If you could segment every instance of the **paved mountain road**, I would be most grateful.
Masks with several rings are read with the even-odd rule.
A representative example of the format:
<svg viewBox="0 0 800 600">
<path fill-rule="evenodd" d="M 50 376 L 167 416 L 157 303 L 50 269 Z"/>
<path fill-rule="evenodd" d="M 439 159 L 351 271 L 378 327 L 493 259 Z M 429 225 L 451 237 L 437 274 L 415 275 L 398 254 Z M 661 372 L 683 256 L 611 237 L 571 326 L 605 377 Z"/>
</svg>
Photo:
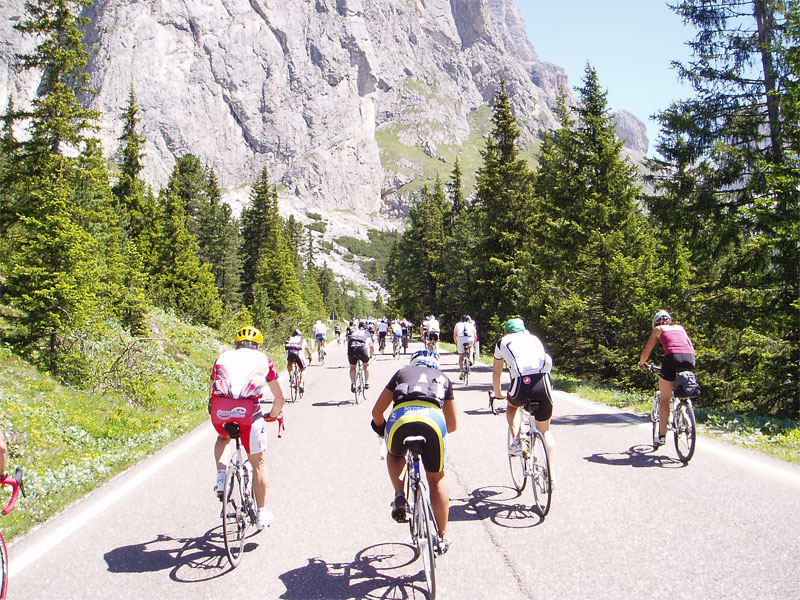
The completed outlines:
<svg viewBox="0 0 800 600">
<path fill-rule="evenodd" d="M 543 522 L 533 510 L 529 488 L 519 498 L 511 487 L 505 451 L 505 417 L 488 412 L 489 368 L 478 367 L 468 388 L 457 382 L 457 356 L 444 355 L 445 368 L 455 382 L 460 427 L 451 437 L 448 471 L 451 491 L 451 550 L 436 562 L 439 598 L 613 598 L 800 598 L 797 564 L 800 547 L 800 469 L 701 436 L 693 461 L 686 468 L 677 461 L 672 441 L 658 451 L 651 450 L 649 420 L 557 392 L 553 428 L 557 446 L 554 469 L 558 479 L 550 514 Z M 368 426 L 372 402 L 401 361 L 379 355 L 373 363 L 368 403 L 352 405 L 344 348 L 333 343 L 325 366 L 310 367 L 304 400 L 286 406 L 286 430 L 280 440 L 271 428 L 268 452 L 270 479 L 269 503 L 277 518 L 270 528 L 248 539 L 240 567 L 231 571 L 225 557 L 217 501 L 213 491 L 213 430 L 206 424 L 125 473 L 11 546 L 10 598 L 190 599 L 247 597 L 272 599 L 425 598 L 421 566 L 408 542 L 408 526 L 395 524 L 389 516 L 392 493 L 379 451 L 379 442 Z"/>
</svg>

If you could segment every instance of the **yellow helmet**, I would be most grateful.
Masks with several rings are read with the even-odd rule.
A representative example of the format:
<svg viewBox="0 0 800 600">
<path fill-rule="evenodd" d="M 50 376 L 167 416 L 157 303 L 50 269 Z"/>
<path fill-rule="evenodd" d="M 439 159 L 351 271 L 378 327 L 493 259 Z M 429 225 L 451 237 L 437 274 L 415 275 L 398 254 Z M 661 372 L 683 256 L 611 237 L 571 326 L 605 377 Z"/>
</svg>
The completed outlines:
<svg viewBox="0 0 800 600">
<path fill-rule="evenodd" d="M 259 344 L 263 343 L 263 335 L 258 329 L 252 326 L 245 326 L 237 331 L 235 338 L 235 342 L 250 341 Z"/>
</svg>

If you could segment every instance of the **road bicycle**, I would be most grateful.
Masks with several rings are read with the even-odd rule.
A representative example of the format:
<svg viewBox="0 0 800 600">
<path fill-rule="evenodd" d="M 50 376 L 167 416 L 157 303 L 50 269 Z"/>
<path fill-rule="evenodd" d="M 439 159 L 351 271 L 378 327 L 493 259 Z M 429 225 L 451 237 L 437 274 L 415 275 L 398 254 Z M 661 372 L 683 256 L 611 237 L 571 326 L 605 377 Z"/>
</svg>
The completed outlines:
<svg viewBox="0 0 800 600">
<path fill-rule="evenodd" d="M 409 334 L 406 332 L 402 337 L 402 348 L 403 354 L 406 354 L 408 349 L 409 339 Z"/>
<path fill-rule="evenodd" d="M 693 407 L 693 401 L 691 397 L 676 397 L 673 390 L 667 424 L 667 432 L 673 431 L 675 448 L 681 462 L 687 464 L 693 456 L 696 444 L 696 419 Z M 659 433 L 660 427 L 660 416 L 659 412 L 660 392 L 657 388 L 653 398 L 651 413 L 652 431 L 654 440 Z M 651 373 L 660 374 L 661 368 L 652 364 L 647 364 L 647 370 Z"/>
<path fill-rule="evenodd" d="M 256 525 L 257 517 L 257 509 L 253 489 L 253 469 L 248 457 L 240 441 L 240 428 L 237 422 L 226 422 L 223 426 L 231 439 L 235 441 L 235 449 L 227 465 L 223 490 L 221 515 L 226 554 L 231 565 L 234 569 L 240 563 L 243 551 L 247 528 Z M 283 412 L 277 417 L 279 438 L 284 427 L 283 420 Z"/>
<path fill-rule="evenodd" d="M 525 406 L 518 408 L 521 419 L 518 437 L 508 427 L 507 434 L 508 462 L 514 487 L 520 495 L 524 490 L 528 479 L 530 479 L 535 503 L 542 518 L 546 517 L 551 507 L 552 489 L 552 481 L 549 458 L 543 434 L 537 429 L 534 414 L 540 404 L 536 401 L 529 401 Z M 518 451 L 512 451 L 512 444 L 517 438 L 520 442 Z M 490 406 L 497 399 L 504 399 L 494 397 L 489 390 Z"/>
<path fill-rule="evenodd" d="M 6 475 L 0 482 L 0 488 L 7 486 L 12 488 L 11 496 L 7 504 L 3 509 L 1 514 L 5 516 L 11 513 L 14 509 L 20 493 L 25 496 L 21 467 L 17 467 L 14 476 Z M 1 530 L 0 532 L 0 600 L 4 600 L 7 594 L 9 574 L 9 564 L 7 548 Z"/>
<path fill-rule="evenodd" d="M 303 397 L 303 392 L 300 386 L 300 366 L 292 360 L 289 371 L 289 379 L 290 395 L 289 399 L 291 402 L 295 402 Z"/>
<path fill-rule="evenodd" d="M 409 436 L 404 439 L 404 445 L 407 449 L 406 456 L 406 469 L 405 494 L 407 505 L 409 527 L 411 539 L 417 553 L 422 559 L 426 585 L 428 589 L 430 599 L 434 599 L 436 594 L 435 569 L 436 558 L 441 552 L 438 528 L 430 500 L 430 496 L 420 463 L 421 455 L 426 439 L 422 436 Z"/>
<path fill-rule="evenodd" d="M 386 343 L 386 336 L 384 333 L 383 335 L 379 334 L 379 351 L 383 354 L 385 349 Z"/>
<path fill-rule="evenodd" d="M 459 378 L 463 381 L 465 385 L 468 385 L 470 372 L 471 372 L 472 360 L 472 354 L 473 346 L 469 344 L 465 349 L 462 364 L 461 370 Z"/>
<path fill-rule="evenodd" d="M 366 382 L 365 366 L 361 358 L 358 358 L 356 368 L 354 392 L 355 403 L 359 404 L 361 399 L 366 400 L 366 390 L 365 386 Z"/>
<path fill-rule="evenodd" d="M 396 337 L 393 337 L 393 350 L 392 354 L 393 356 L 393 360 L 397 358 L 399 354 L 400 342 Z"/>
</svg>

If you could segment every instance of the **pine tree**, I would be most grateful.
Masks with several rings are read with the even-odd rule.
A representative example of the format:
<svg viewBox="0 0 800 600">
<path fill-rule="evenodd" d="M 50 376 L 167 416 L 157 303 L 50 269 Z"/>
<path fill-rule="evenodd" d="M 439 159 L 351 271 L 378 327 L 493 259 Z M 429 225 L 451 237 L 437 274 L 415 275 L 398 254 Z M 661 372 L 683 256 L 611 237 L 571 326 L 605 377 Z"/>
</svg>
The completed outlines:
<svg viewBox="0 0 800 600">
<path fill-rule="evenodd" d="M 186 209 L 181 197 L 166 189 L 161 192 L 159 200 L 159 228 L 155 242 L 155 262 L 152 266 L 150 274 L 153 295 L 162 308 L 175 310 L 178 314 L 197 322 L 212 326 L 218 325 L 222 309 L 210 265 L 202 263 L 198 255 L 199 249 L 196 239 L 189 232 L 186 225 Z"/>
<path fill-rule="evenodd" d="M 254 301 L 254 293 L 253 289 L 256 275 L 256 268 L 267 240 L 271 219 L 270 211 L 277 210 L 277 206 L 273 206 L 268 174 L 268 170 L 264 166 L 257 180 L 252 187 L 248 204 L 243 208 L 241 216 L 241 248 L 240 252 L 243 267 L 242 276 L 242 295 L 245 305 L 252 305 Z"/>
<path fill-rule="evenodd" d="M 657 272 L 655 238 L 637 207 L 636 198 L 639 191 L 636 170 L 622 155 L 623 144 L 618 138 L 607 107 L 606 92 L 601 89 L 595 70 L 587 64 L 575 122 L 569 116 L 563 100 L 558 104 L 562 127 L 545 138 L 536 187 L 540 199 L 534 210 L 535 235 L 528 240 L 525 251 L 529 257 L 525 289 L 538 290 L 531 311 L 533 318 L 541 316 L 541 326 L 556 361 L 572 371 L 596 377 L 607 382 L 630 383 L 628 375 L 639 351 L 642 325 L 648 321 L 653 290 L 664 286 Z"/>
<path fill-rule="evenodd" d="M 534 176 L 525 160 L 519 156 L 518 144 L 520 131 L 512 112 L 504 81 L 495 96 L 492 119 L 493 125 L 482 151 L 483 163 L 477 174 L 477 188 L 475 204 L 475 222 L 478 233 L 475 258 L 476 288 L 479 304 L 478 319 L 487 325 L 490 338 L 499 334 L 499 324 L 508 317 L 517 314 L 526 293 L 519 285 L 519 252 L 524 242 L 531 234 L 529 221 L 532 210 Z"/>
<path fill-rule="evenodd" d="M 798 221 L 798 181 L 796 162 L 797 117 L 791 113 L 791 87 L 798 77 L 790 62 L 798 40 L 792 37 L 791 17 L 797 3 L 786 0 L 721 0 L 712 4 L 698 0 L 681 0 L 673 9 L 699 32 L 692 43 L 693 57 L 687 64 L 676 63 L 679 75 L 694 86 L 695 97 L 675 103 L 658 116 L 663 127 L 657 147 L 663 158 L 654 163 L 658 193 L 647 201 L 653 218 L 691 250 L 698 304 L 704 308 L 695 325 L 710 342 L 700 364 L 714 374 L 705 385 L 710 395 L 726 401 L 734 400 L 739 407 L 800 416 L 800 400 L 789 402 L 787 398 L 800 398 L 800 317 L 797 300 L 800 295 L 800 258 L 794 226 Z"/>
</svg>

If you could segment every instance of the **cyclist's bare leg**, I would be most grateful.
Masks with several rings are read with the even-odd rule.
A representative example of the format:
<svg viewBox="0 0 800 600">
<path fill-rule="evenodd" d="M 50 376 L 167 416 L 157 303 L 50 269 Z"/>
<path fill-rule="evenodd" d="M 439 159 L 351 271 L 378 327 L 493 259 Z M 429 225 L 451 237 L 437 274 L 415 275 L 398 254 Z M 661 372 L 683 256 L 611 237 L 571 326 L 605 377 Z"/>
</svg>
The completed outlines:
<svg viewBox="0 0 800 600">
<path fill-rule="evenodd" d="M 350 379 L 351 383 L 355 383 L 356 365 L 351 363 L 350 368 Z"/>
<path fill-rule="evenodd" d="M 437 523 L 439 529 L 438 533 L 440 537 L 446 537 L 446 532 L 449 515 L 449 488 L 444 471 L 436 473 L 426 472 L 431 498 L 431 503 Z"/>
<path fill-rule="evenodd" d="M 266 505 L 267 489 L 268 485 L 267 480 L 267 467 L 263 452 L 258 454 L 248 454 L 249 460 L 253 468 L 253 491 L 257 507 L 262 508 Z"/>
<path fill-rule="evenodd" d="M 223 460 L 225 452 L 228 447 L 230 440 L 229 438 L 218 436 L 214 448 L 214 455 L 217 466 L 217 471 L 225 471 L 228 465 Z"/>
<path fill-rule="evenodd" d="M 543 421 L 535 420 L 537 429 L 543 434 L 548 455 L 551 472 L 552 470 L 553 460 L 555 445 L 551 430 L 550 429 L 550 419 Z"/>
<path fill-rule="evenodd" d="M 406 460 L 404 456 L 398 456 L 389 452 L 386 458 L 387 468 L 392 485 L 396 495 L 396 493 L 404 490 Z"/>
<path fill-rule="evenodd" d="M 370 374 L 370 362 L 366 362 L 364 363 L 365 375 L 365 382 L 369 382 L 370 377 L 369 372 Z"/>
<path fill-rule="evenodd" d="M 518 408 L 514 406 L 508 401 L 506 415 L 509 429 L 517 435 L 519 431 L 519 420 L 517 417 L 518 412 Z"/>
<path fill-rule="evenodd" d="M 659 417 L 660 421 L 659 426 L 659 435 L 663 437 L 666 433 L 668 424 L 670 403 L 674 382 L 659 377 L 658 380 L 660 394 Z"/>
</svg>

